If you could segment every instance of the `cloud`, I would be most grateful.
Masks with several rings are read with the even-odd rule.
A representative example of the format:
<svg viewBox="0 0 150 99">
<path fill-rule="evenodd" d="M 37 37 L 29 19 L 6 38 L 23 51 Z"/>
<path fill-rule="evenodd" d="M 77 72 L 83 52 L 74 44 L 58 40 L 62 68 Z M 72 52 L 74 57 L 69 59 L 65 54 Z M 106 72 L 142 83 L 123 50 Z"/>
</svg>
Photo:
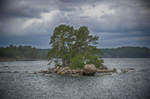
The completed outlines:
<svg viewBox="0 0 150 99">
<path fill-rule="evenodd" d="M 100 18 L 102 15 L 103 17 L 106 13 L 106 15 L 111 14 L 111 15 L 115 13 L 115 10 L 109 8 L 108 5 L 99 5 L 95 6 L 85 5 L 86 6 L 82 6 L 81 9 L 82 11 L 83 9 L 83 13 L 80 15 L 83 16 L 93 17 Z"/>
<path fill-rule="evenodd" d="M 25 22 L 24 22 L 23 26 L 23 30 L 25 30 L 31 33 L 30 31 L 32 31 L 34 34 L 34 32 L 39 33 L 43 33 L 41 32 L 46 33 L 44 32 L 48 33 L 45 31 L 49 28 L 50 24 L 52 25 L 54 17 L 60 12 L 57 10 L 53 10 L 53 11 L 45 13 L 41 13 L 40 18 L 34 18 L 30 19 Z"/>
<path fill-rule="evenodd" d="M 148 0 L 41 0 L 1 0 L 0 3 L 0 35 L 10 35 L 14 36 L 33 35 L 51 35 L 53 31 L 54 28 L 60 24 L 68 24 L 73 26 L 77 28 L 83 25 L 88 26 L 92 34 L 102 35 L 106 35 L 105 41 L 111 38 L 119 38 L 119 36 L 116 35 L 113 37 L 113 34 L 120 34 L 118 35 L 122 36 L 126 33 L 126 38 L 131 37 L 133 36 L 128 34 L 134 34 L 135 37 L 143 38 L 138 40 L 141 41 L 139 40 L 149 39 L 150 29 L 150 18 L 149 20 L 150 15 L 149 10 L 150 12 L 150 1 Z M 124 38 L 120 37 L 123 39 L 126 39 Z M 132 42 L 136 42 L 135 40 Z M 147 37 L 144 36 L 146 35 Z"/>
</svg>

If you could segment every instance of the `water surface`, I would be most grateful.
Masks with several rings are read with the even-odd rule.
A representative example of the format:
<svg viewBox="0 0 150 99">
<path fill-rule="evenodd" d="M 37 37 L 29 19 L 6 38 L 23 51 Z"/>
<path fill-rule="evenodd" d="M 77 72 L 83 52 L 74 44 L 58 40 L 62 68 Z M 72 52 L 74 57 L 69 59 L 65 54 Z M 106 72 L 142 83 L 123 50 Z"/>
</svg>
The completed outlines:
<svg viewBox="0 0 150 99">
<path fill-rule="evenodd" d="M 105 65 L 106 65 L 110 68 L 131 68 L 129 67 L 135 68 L 135 71 L 130 72 L 123 74 L 117 74 L 101 76 L 87 77 L 79 76 L 81 77 L 73 77 L 56 75 L 52 74 L 48 75 L 37 74 L 33 74 L 34 71 L 38 71 L 42 69 L 46 69 L 51 66 L 47 65 L 48 61 L 26 61 L 4 62 L 0 62 L 0 99 L 148 99 L 150 96 L 150 59 L 148 58 L 134 58 L 136 59 L 130 58 L 106 58 L 104 59 Z"/>
</svg>

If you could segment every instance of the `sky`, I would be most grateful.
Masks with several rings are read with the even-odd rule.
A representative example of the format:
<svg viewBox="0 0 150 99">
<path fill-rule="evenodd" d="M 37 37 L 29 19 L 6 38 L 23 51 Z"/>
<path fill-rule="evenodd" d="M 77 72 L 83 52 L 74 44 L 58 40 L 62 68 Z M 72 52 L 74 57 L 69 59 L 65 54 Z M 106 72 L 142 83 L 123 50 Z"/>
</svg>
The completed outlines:
<svg viewBox="0 0 150 99">
<path fill-rule="evenodd" d="M 91 35 L 95 35 L 99 36 L 98 44 L 97 46 L 101 48 L 112 48 L 124 46 L 131 46 L 150 47 L 150 0 L 0 0 L 0 46 L 7 46 L 11 44 L 18 45 L 30 45 L 39 48 L 50 48 L 49 41 L 55 27 L 61 24 L 65 24 L 70 25 L 78 29 L 80 26 L 87 26 L 89 30 Z"/>
</svg>

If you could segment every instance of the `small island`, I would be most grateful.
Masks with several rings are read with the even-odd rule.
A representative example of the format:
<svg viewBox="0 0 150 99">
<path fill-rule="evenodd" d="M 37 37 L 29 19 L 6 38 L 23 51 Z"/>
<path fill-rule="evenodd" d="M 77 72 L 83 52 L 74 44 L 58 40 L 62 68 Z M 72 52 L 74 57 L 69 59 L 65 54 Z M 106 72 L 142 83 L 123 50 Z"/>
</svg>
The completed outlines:
<svg viewBox="0 0 150 99">
<path fill-rule="evenodd" d="M 116 70 L 115 68 L 111 70 L 112 69 L 109 69 L 105 66 L 103 64 L 104 61 L 96 53 L 97 50 L 100 51 L 100 49 L 96 47 L 98 39 L 98 36 L 95 36 L 91 35 L 91 34 L 86 26 L 82 26 L 78 29 L 75 29 L 71 26 L 62 24 L 55 28 L 54 31 L 53 35 L 51 37 L 50 42 L 51 48 L 48 53 L 48 57 L 50 61 L 49 65 L 50 64 L 53 62 L 55 62 L 55 66 L 54 68 L 50 68 L 47 70 L 41 70 L 40 73 L 55 73 L 63 75 L 85 75 L 92 76 L 96 74 L 94 73 L 105 73 L 116 72 Z"/>
</svg>

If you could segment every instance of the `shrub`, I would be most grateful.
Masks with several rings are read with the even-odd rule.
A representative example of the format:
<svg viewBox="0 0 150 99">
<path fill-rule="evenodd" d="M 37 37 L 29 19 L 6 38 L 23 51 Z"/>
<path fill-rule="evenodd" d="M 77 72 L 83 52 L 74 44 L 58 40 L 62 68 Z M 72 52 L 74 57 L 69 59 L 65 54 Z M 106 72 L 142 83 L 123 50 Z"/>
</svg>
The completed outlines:
<svg viewBox="0 0 150 99">
<path fill-rule="evenodd" d="M 98 56 L 87 56 L 86 64 L 93 64 L 97 67 L 95 68 L 99 68 L 99 67 L 104 65 L 102 63 L 104 62 L 103 59 L 99 59 Z"/>
<path fill-rule="evenodd" d="M 80 54 L 81 55 L 77 55 L 71 59 L 71 63 L 70 67 L 73 69 L 80 69 L 84 68 L 84 64 L 85 66 L 84 61 L 84 56 Z"/>
</svg>

